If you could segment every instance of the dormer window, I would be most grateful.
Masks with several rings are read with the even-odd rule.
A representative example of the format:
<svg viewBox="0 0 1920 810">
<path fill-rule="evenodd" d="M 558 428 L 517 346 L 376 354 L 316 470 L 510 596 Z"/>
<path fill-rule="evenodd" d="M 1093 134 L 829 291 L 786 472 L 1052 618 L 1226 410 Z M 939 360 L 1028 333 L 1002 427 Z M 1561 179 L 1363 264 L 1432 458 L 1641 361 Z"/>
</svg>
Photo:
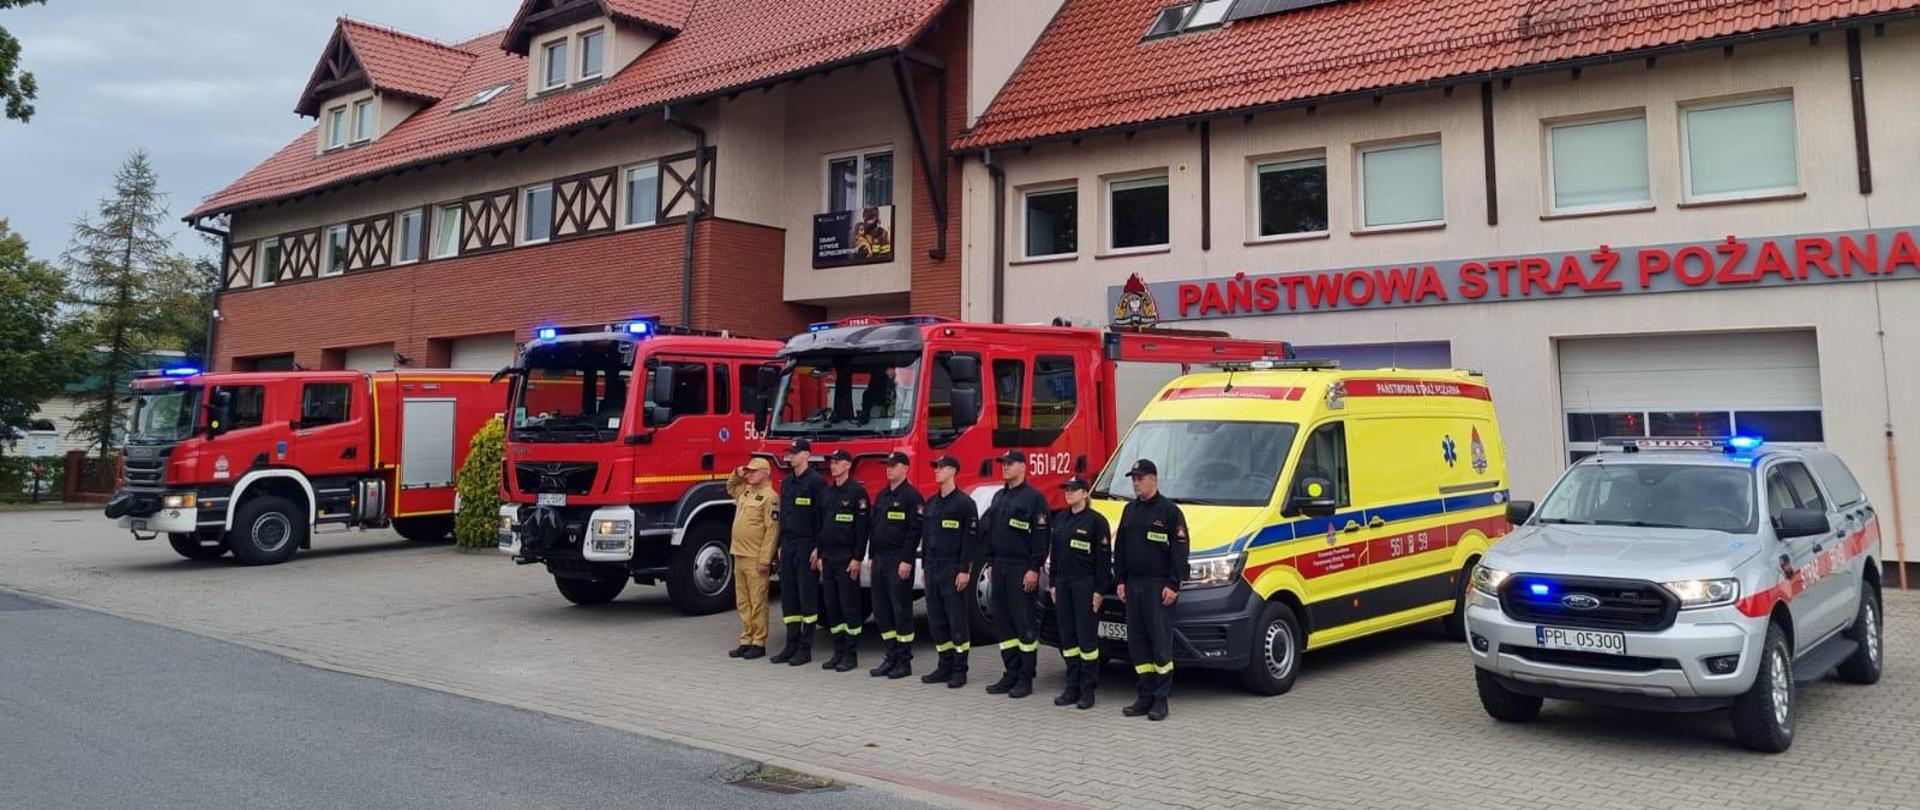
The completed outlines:
<svg viewBox="0 0 1920 810">
<path fill-rule="evenodd" d="M 344 105 L 330 109 L 327 113 L 326 138 L 326 148 L 337 148 L 345 145 L 346 139 L 348 119 L 348 109 Z"/>
<path fill-rule="evenodd" d="M 542 75 L 541 90 L 550 90 L 566 87 L 569 77 L 568 40 L 560 39 L 542 45 Z"/>
<path fill-rule="evenodd" d="M 605 38 L 603 30 L 592 30 L 579 35 L 580 66 L 579 74 L 582 80 L 600 78 L 604 68 L 604 46 Z"/>
<path fill-rule="evenodd" d="M 373 99 L 362 99 L 352 104 L 353 114 L 353 143 L 363 143 L 373 139 L 375 127 L 375 107 Z"/>
</svg>

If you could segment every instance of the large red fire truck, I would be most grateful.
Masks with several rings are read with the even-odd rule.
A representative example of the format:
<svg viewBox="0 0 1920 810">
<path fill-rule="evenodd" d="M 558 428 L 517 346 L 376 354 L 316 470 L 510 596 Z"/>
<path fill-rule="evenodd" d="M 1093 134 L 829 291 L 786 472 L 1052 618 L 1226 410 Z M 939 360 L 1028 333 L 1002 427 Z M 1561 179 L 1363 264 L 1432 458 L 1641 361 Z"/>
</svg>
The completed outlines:
<svg viewBox="0 0 1920 810">
<path fill-rule="evenodd" d="M 122 487 L 107 504 L 106 514 L 143 541 L 165 534 L 176 552 L 190 559 L 212 559 L 230 552 L 243 564 L 280 564 L 308 545 L 318 527 L 365 528 L 391 527 L 410 541 L 446 539 L 452 528 L 456 473 L 465 460 L 472 435 L 502 411 L 506 389 L 483 372 L 435 371 L 310 371 L 202 373 L 188 368 L 142 374 L 132 382 L 134 409 L 124 453 Z"/>
<path fill-rule="evenodd" d="M 725 477 L 758 446 L 753 416 L 777 379 L 779 342 L 705 333 L 640 320 L 592 327 L 541 327 L 508 373 L 513 378 L 504 481 L 507 502 L 499 514 L 499 547 L 521 564 L 544 563 L 562 596 L 579 605 L 614 600 L 630 580 L 649 585 L 664 581 L 674 604 L 687 613 L 711 613 L 732 607 L 732 561 L 729 551 L 733 503 L 725 494 Z"/>
<path fill-rule="evenodd" d="M 854 456 L 853 476 L 877 493 L 884 484 L 884 458 L 899 450 L 916 458 L 910 482 L 925 494 L 934 488 L 929 460 L 949 453 L 963 462 L 958 483 L 984 508 L 1002 483 L 993 459 L 1012 449 L 1026 454 L 1029 478 L 1057 509 L 1064 505 L 1061 486 L 1073 474 L 1093 475 L 1104 466 L 1137 409 L 1141 393 L 1122 383 L 1123 367 L 1136 363 L 1174 365 L 1179 372 L 1198 364 L 1291 358 L 1291 348 L 1285 342 L 1240 340 L 1207 332 L 1117 331 L 1065 326 L 967 323 L 926 316 L 856 318 L 815 325 L 781 348 L 782 383 L 762 421 L 767 425 L 759 454 L 776 459 L 795 438 L 809 438 L 816 461 L 841 448 Z M 974 617 L 985 629 L 989 600 L 982 595 Z"/>
</svg>

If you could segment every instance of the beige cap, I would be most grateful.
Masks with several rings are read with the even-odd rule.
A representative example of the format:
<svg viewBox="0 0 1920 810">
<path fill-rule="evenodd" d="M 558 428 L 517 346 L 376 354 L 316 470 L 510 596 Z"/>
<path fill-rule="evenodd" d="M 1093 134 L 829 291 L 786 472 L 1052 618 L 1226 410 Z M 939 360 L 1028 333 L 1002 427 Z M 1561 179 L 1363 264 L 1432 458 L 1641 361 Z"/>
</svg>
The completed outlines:
<svg viewBox="0 0 1920 810">
<path fill-rule="evenodd" d="M 754 457 L 746 464 L 746 469 L 751 470 L 755 470 L 770 471 L 772 468 L 771 464 L 765 457 Z"/>
</svg>

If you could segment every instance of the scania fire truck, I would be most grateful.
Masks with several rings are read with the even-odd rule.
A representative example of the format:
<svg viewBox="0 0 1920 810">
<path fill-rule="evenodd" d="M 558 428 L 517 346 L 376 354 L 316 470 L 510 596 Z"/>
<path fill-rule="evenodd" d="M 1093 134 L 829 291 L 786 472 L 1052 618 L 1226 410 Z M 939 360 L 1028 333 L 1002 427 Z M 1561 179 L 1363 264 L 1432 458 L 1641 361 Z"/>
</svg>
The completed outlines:
<svg viewBox="0 0 1920 810">
<path fill-rule="evenodd" d="M 410 541 L 444 540 L 452 530 L 456 473 L 467 457 L 471 436 L 503 410 L 506 389 L 483 372 L 437 371 L 306 371 L 201 373 L 189 368 L 140 374 L 132 383 L 134 410 L 124 452 L 122 488 L 107 503 L 106 514 L 143 541 L 165 535 L 177 553 L 191 559 L 213 559 L 230 552 L 244 564 L 280 564 L 308 545 L 318 527 L 375 528 L 390 526 Z"/>
<path fill-rule="evenodd" d="M 1160 364 L 1175 374 L 1205 363 L 1290 359 L 1292 350 L 1285 342 L 1240 340 L 1213 333 L 1165 331 L 1115 331 L 1067 326 L 967 323 L 929 316 L 861 317 L 815 325 L 781 348 L 782 372 L 779 390 L 763 418 L 768 427 L 759 453 L 777 460 L 794 438 L 809 438 L 816 461 L 841 448 L 854 456 L 852 475 L 876 493 L 884 484 L 884 458 L 900 450 L 915 458 L 911 483 L 924 493 L 933 491 L 931 459 L 950 453 L 962 462 L 958 486 L 973 496 L 983 511 L 1002 482 L 993 459 L 1012 449 L 1026 454 L 1029 479 L 1059 509 L 1064 503 L 1060 485 L 1075 474 L 1093 475 L 1102 469 L 1137 410 L 1165 378 L 1140 386 L 1132 364 Z M 974 618 L 984 632 L 991 594 L 982 594 Z M 989 580 L 976 577 L 983 591 Z"/>
<path fill-rule="evenodd" d="M 565 599 L 588 606 L 617 598 L 630 580 L 649 585 L 664 581 L 673 604 L 689 614 L 711 613 L 733 607 L 730 537 L 733 503 L 725 494 L 725 477 L 758 446 L 753 416 L 777 379 L 779 341 L 740 338 L 638 320 L 597 326 L 540 328 L 508 373 L 513 379 L 504 480 L 507 502 L 499 513 L 499 549 L 523 564 L 544 563 Z"/>
</svg>

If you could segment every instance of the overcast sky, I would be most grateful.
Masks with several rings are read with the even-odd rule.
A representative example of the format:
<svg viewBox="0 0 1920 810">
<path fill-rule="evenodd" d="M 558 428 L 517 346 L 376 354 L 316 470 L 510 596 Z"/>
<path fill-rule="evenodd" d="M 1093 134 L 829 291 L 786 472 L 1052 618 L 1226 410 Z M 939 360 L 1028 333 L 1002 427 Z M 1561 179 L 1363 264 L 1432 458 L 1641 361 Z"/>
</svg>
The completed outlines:
<svg viewBox="0 0 1920 810">
<path fill-rule="evenodd" d="M 196 256 L 214 253 L 178 220 L 182 214 L 280 148 L 313 123 L 291 112 L 339 17 L 344 15 L 447 41 L 457 41 L 507 25 L 519 0 L 50 0 L 46 5 L 0 11 L 0 23 L 22 42 L 24 68 L 34 73 L 41 89 L 31 124 L 0 119 L 0 217 L 28 239 L 33 256 L 54 260 L 66 244 L 73 220 L 90 211 L 110 188 L 113 171 L 135 147 L 147 149 L 169 197 L 170 226 L 177 228 L 176 245 Z"/>
</svg>

